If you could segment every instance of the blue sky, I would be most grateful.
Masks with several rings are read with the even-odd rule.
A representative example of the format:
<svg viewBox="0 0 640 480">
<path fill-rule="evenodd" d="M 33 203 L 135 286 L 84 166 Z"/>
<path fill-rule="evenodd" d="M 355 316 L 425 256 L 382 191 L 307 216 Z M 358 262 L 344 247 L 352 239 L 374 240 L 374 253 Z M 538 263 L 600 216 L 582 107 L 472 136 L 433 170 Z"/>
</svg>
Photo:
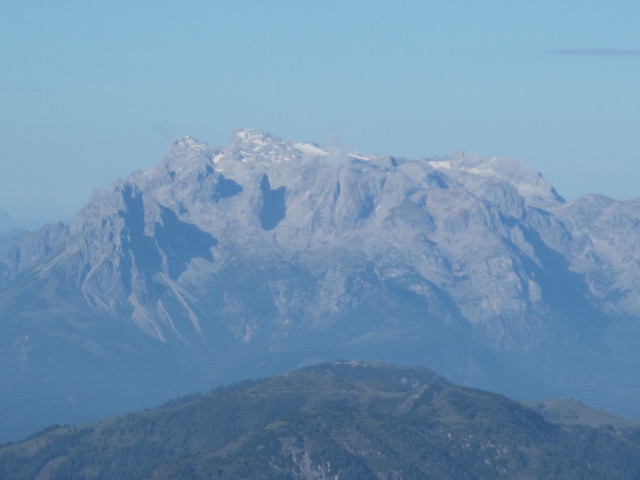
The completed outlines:
<svg viewBox="0 0 640 480">
<path fill-rule="evenodd" d="M 423 157 L 463 150 L 481 154 L 515 157 L 540 171 L 569 200 L 591 191 L 623 199 L 640 196 L 640 1 L 458 1 L 294 0 L 248 1 L 18 1 L 0 0 L 0 207 L 17 220 L 31 223 L 70 218 L 85 202 L 94 187 L 105 188 L 115 179 L 158 162 L 171 140 L 186 134 L 222 146 L 238 126 L 262 129 L 287 138 L 323 142 L 336 137 L 344 144 L 361 152 Z"/>
</svg>

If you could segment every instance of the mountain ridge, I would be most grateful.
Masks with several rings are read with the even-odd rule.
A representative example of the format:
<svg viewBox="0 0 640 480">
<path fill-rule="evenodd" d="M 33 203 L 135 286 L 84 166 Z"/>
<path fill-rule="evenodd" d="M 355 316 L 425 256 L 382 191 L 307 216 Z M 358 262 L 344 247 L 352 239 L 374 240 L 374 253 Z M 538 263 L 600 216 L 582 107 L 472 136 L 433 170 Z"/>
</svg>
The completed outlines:
<svg viewBox="0 0 640 480">
<path fill-rule="evenodd" d="M 427 369 L 348 361 L 340 361 L 311 366 L 270 378 L 242 383 L 166 403 L 163 407 L 125 415 L 95 424 L 72 427 L 52 427 L 20 443 L 0 447 L 0 475 L 17 480 L 45 476 L 50 479 L 101 478 L 150 478 L 157 479 L 242 478 L 408 478 L 483 479 L 508 478 L 603 479 L 629 478 L 640 473 L 638 426 L 592 427 L 549 422 L 534 410 L 494 393 L 457 386 Z"/>
</svg>

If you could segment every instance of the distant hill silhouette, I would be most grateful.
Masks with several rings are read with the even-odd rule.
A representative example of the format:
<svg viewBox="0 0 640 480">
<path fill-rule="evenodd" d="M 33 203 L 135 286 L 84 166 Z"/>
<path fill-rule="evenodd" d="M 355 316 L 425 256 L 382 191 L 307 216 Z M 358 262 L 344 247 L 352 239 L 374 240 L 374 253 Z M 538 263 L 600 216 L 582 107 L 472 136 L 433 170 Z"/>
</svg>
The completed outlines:
<svg viewBox="0 0 640 480">
<path fill-rule="evenodd" d="M 51 428 L 25 441 L 0 448 L 0 478 L 65 480 L 99 478 L 172 480 L 225 479 L 436 479 L 441 480 L 492 479 L 640 479 L 640 428 L 592 427 L 549 423 L 537 412 L 501 395 L 454 385 L 426 369 L 351 362 L 336 362 L 310 367 L 265 380 L 241 383 L 209 393 L 182 398 L 156 409 L 125 415 L 93 425 Z"/>
</svg>

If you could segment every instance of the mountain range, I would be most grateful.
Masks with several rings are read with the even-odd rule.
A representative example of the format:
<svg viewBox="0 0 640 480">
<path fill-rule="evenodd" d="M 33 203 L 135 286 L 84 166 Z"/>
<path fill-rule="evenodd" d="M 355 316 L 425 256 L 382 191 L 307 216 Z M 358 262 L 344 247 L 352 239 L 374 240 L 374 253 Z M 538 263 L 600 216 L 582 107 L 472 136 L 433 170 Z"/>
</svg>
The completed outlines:
<svg viewBox="0 0 640 480">
<path fill-rule="evenodd" d="M 269 375 L 326 360 L 343 358 L 429 366 L 457 382 L 498 391 L 519 398 L 574 397 L 623 415 L 640 418 L 640 383 L 633 369 L 640 359 L 636 345 L 640 339 L 640 200 L 620 201 L 594 194 L 566 202 L 541 175 L 515 160 L 458 153 L 443 157 L 416 159 L 369 155 L 284 139 L 256 130 L 240 129 L 224 149 L 186 137 L 177 139 L 159 165 L 116 182 L 107 190 L 97 190 L 70 224 L 53 224 L 20 235 L 4 252 L 0 275 L 0 440 L 14 439 L 50 424 L 91 421 L 120 412 L 154 405 L 165 399 L 243 378 Z"/>
</svg>

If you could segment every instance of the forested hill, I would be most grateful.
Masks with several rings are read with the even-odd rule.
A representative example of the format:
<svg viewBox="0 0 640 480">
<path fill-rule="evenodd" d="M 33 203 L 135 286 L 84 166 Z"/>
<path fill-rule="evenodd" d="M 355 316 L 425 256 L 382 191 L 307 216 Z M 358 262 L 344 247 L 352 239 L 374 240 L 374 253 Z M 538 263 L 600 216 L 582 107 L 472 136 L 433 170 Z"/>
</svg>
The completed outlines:
<svg viewBox="0 0 640 480">
<path fill-rule="evenodd" d="M 550 423 L 539 413 L 501 395 L 454 385 L 426 369 L 351 362 L 335 362 L 298 370 L 266 380 L 245 383 L 167 403 L 161 407 L 86 426 L 51 428 L 24 441 L 0 448 L 0 478 L 23 479 L 248 479 L 458 479 L 640 479 L 640 428 L 591 427 Z"/>
</svg>

